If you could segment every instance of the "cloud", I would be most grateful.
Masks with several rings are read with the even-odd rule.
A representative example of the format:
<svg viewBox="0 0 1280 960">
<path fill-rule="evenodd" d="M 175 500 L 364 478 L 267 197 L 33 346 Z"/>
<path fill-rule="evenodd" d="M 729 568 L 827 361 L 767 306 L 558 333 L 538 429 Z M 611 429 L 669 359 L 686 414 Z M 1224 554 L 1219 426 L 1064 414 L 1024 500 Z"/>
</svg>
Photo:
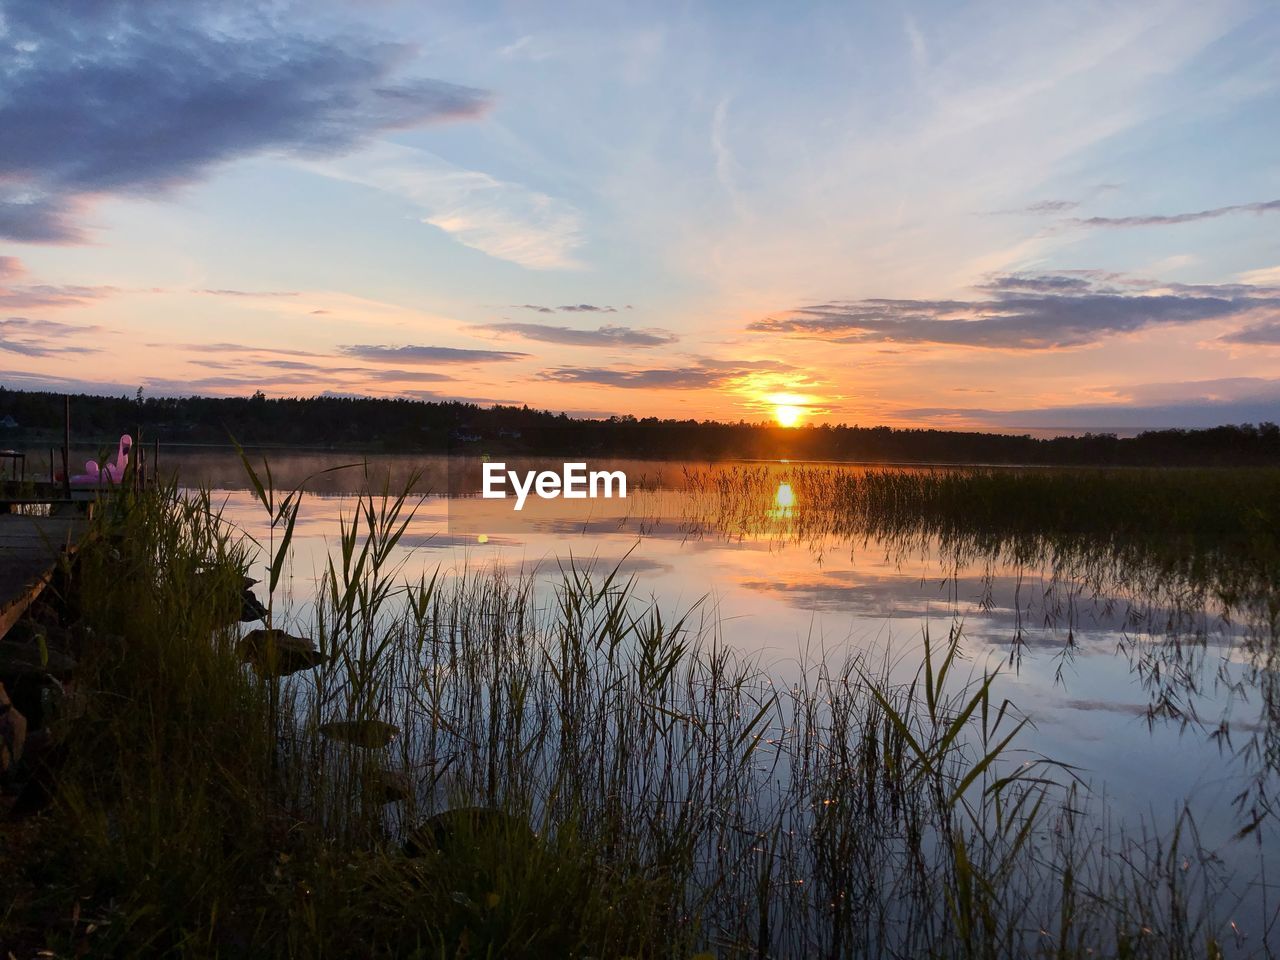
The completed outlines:
<svg viewBox="0 0 1280 960">
<path fill-rule="evenodd" d="M 1210 427 L 1230 423 L 1276 421 L 1280 412 L 1280 379 L 1253 377 L 1235 377 L 1206 380 L 1138 384 L 1110 388 L 1116 402 L 1010 410 L 934 407 L 904 409 L 897 412 L 902 417 L 930 421 L 942 426 L 972 425 L 1041 430 L 1059 429 L 1072 431 Z"/>
<path fill-rule="evenodd" d="M 246 375 L 251 371 L 262 371 L 266 369 L 281 382 L 303 382 L 293 377 L 329 381 L 342 377 L 379 382 L 412 382 L 421 383 L 454 381 L 453 377 L 439 372 L 419 370 L 415 371 L 369 367 L 333 366 L 303 360 L 283 359 L 263 359 L 258 356 L 251 356 L 243 360 L 230 363 L 218 363 L 202 359 L 198 362 L 203 367 L 237 371 Z M 209 345 L 219 350 L 226 348 L 243 349 L 255 354 L 278 352 L 265 350 L 253 350 L 233 344 L 215 344 Z M 318 354 L 305 354 L 300 352 L 296 355 L 322 357 Z"/>
<path fill-rule="evenodd" d="M 0 384 L 11 389 L 108 396 L 132 395 L 139 384 L 125 384 L 117 382 L 83 380 L 78 378 L 11 370 L 0 370 Z"/>
<path fill-rule="evenodd" d="M 246 291 L 231 289 L 205 289 L 197 292 L 210 296 L 244 298 L 261 298 L 294 297 L 300 296 L 298 291 Z M 324 311 L 311 311 L 315 313 Z"/>
<path fill-rule="evenodd" d="M 1024 208 L 1024 211 L 1030 213 L 1045 213 L 1064 212 L 1075 208 L 1079 205 L 1077 201 L 1065 200 L 1046 200 L 1031 204 Z"/>
<path fill-rule="evenodd" d="M 1071 293 L 1088 291 L 1092 282 L 1089 277 L 1077 275 L 1007 275 L 993 278 L 978 288 L 1000 292 L 1015 291 L 1041 293 Z"/>
<path fill-rule="evenodd" d="M 572 205 L 535 189 L 452 164 L 426 151 L 384 141 L 346 157 L 305 164 L 313 173 L 376 189 L 418 208 L 422 221 L 439 229 L 459 243 L 498 259 L 536 270 L 572 269 L 581 266 L 574 256 L 582 241 L 582 216 Z"/>
<path fill-rule="evenodd" d="M 1220 342 L 1236 344 L 1263 345 L 1280 345 L 1280 321 L 1271 321 L 1248 326 L 1219 338 Z"/>
<path fill-rule="evenodd" d="M 360 374 L 373 380 L 383 382 L 445 382 L 454 381 L 455 378 L 445 374 L 431 371 L 410 371 L 395 369 L 363 369 Z"/>
<path fill-rule="evenodd" d="M 1245 376 L 1192 381 L 1183 381 L 1142 384 L 1118 389 L 1120 393 L 1132 401 L 1143 403 L 1168 403 L 1173 402 L 1203 404 L 1280 401 L 1280 379 Z"/>
<path fill-rule="evenodd" d="M 1242 283 L 1254 285 L 1273 285 L 1280 286 L 1280 265 L 1245 272 L 1237 275 L 1237 279 Z"/>
<path fill-rule="evenodd" d="M 550 314 L 557 311 L 576 313 L 586 312 L 591 313 L 618 313 L 617 307 L 609 305 L 601 306 L 583 303 L 574 305 L 563 305 L 554 308 L 547 306 L 532 304 L 515 305 L 521 309 L 525 309 L 545 314 Z M 631 309 L 631 305 L 627 305 L 625 309 Z"/>
<path fill-rule="evenodd" d="M 308 373 L 269 377 L 249 375 L 229 375 L 191 379 L 147 378 L 142 384 L 149 390 L 172 395 L 192 395 L 203 389 L 255 391 L 264 388 L 279 389 L 286 386 L 317 386 L 332 383 L 332 378 Z"/>
<path fill-rule="evenodd" d="M 1280 290 L 1239 284 L 1211 285 L 1159 284 L 1093 271 L 1041 275 L 1011 275 L 994 278 L 980 288 L 990 296 L 982 300 L 869 299 L 833 302 L 801 308 L 781 317 L 769 317 L 748 325 L 751 331 L 798 336 L 840 343 L 917 343 L 1011 350 L 1039 350 L 1085 346 L 1108 336 L 1160 325 L 1176 325 L 1231 318 L 1263 317 L 1280 314 Z"/>
<path fill-rule="evenodd" d="M 31 357 L 42 357 L 69 354 L 82 354 L 98 352 L 97 348 L 93 347 L 66 343 L 67 338 L 84 334 L 93 334 L 101 331 L 101 327 L 72 325 L 47 320 L 22 317 L 10 317 L 0 321 L 0 350 Z"/>
<path fill-rule="evenodd" d="M 117 291 L 112 287 L 94 287 L 70 285 L 56 285 L 38 284 L 6 288 L 0 286 L 0 309 L 13 310 L 31 310 L 62 307 L 81 306 L 108 296 Z"/>
<path fill-rule="evenodd" d="M 25 266 L 19 258 L 11 256 L 0 256 L 0 279 L 10 279 L 25 275 Z"/>
<path fill-rule="evenodd" d="M 1079 225 L 1094 227 L 1114 227 L 1118 228 L 1180 224 L 1218 218 L 1239 213 L 1248 213 L 1261 214 L 1274 211 L 1280 211 L 1280 199 L 1268 201 L 1229 205 L 1192 212 L 1169 215 L 1142 215 L 1119 217 L 1104 217 L 1072 218 L 1069 222 Z"/>
<path fill-rule="evenodd" d="M 76 198 L 61 198 L 53 196 L 30 196 L 12 195 L 13 188 L 0 185 L 0 236 L 16 242 L 39 244 L 77 244 L 87 242 L 87 236 L 77 222 L 89 204 Z M 0 149 L 0 171 L 4 170 L 4 152 Z"/>
<path fill-rule="evenodd" d="M 370 361 L 413 363 L 482 363 L 514 360 L 526 358 L 528 354 L 515 352 L 430 346 L 407 345 L 398 347 L 383 345 L 349 345 L 339 348 L 343 355 Z"/>
<path fill-rule="evenodd" d="M 486 92 L 434 79 L 400 75 L 410 52 L 406 46 L 350 36 L 327 38 L 284 31 L 267 13 L 217 5 L 200 7 L 104 0 L 68 14 L 57 5 L 9 2 L 0 7 L 5 30 L 0 36 L 0 130 L 23 131 L 0 145 L 0 235 L 26 242 L 68 243 L 83 240 L 80 222 L 85 206 L 103 195 L 150 195 L 199 180 L 219 164 L 271 151 L 314 157 L 348 152 L 383 132 L 482 113 L 490 103 Z"/>
<path fill-rule="evenodd" d="M 325 355 L 312 351 L 256 346 L 232 342 L 212 342 L 208 343 L 149 343 L 148 346 L 157 347 L 167 347 L 200 353 L 267 354 L 321 358 Z"/>
<path fill-rule="evenodd" d="M 789 365 L 776 361 L 720 361 L 702 358 L 685 367 L 661 368 L 560 367 L 543 373 L 539 379 L 564 383 L 590 383 L 625 388 L 700 389 L 733 383 L 757 373 L 781 373 L 795 369 Z"/>
<path fill-rule="evenodd" d="M 580 330 L 562 326 L 534 323 L 504 322 L 481 325 L 483 329 L 513 334 L 532 340 L 569 345 L 592 346 L 625 346 L 648 347 L 672 343 L 678 339 L 675 335 L 659 329 L 634 329 L 616 325 L 603 325 L 593 330 Z"/>
</svg>

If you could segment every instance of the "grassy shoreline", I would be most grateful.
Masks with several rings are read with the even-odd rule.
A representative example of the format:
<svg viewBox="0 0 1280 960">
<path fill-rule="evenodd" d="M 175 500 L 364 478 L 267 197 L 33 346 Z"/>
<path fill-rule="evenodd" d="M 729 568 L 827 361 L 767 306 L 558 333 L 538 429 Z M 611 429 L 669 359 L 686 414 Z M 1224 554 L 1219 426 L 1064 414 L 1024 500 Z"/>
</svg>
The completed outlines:
<svg viewBox="0 0 1280 960">
<path fill-rule="evenodd" d="M 284 681 L 245 666 L 227 611 L 235 606 L 252 546 L 235 539 L 207 496 L 182 497 L 172 487 L 118 500 L 80 562 L 58 612 L 86 636 L 72 699 L 54 708 L 52 727 L 62 747 L 52 804 L 42 816 L 2 830 L 0 942 L 72 956 L 922 956 L 1212 956 L 1240 952 L 1214 902 L 1222 880 L 1200 855 L 1190 822 L 1174 836 L 1144 840 L 1096 833 L 1070 771 L 1020 751 L 1016 708 L 992 698 L 989 676 L 962 677 L 958 636 L 934 640 L 914 684 L 895 687 L 868 661 L 808 665 L 801 685 L 780 689 L 760 664 L 738 657 L 695 612 L 673 622 L 620 576 L 565 567 L 552 604 L 538 604 L 527 582 L 491 571 L 407 581 L 390 557 L 413 507 L 407 496 L 379 491 L 363 496 L 330 562 L 312 632 L 325 663 Z M 300 499 L 256 484 L 275 537 L 260 548 L 278 575 Z M 333 722 L 399 728 L 386 747 L 324 736 Z M 402 842 L 423 822 L 432 825 L 424 856 L 406 856 Z"/>
</svg>

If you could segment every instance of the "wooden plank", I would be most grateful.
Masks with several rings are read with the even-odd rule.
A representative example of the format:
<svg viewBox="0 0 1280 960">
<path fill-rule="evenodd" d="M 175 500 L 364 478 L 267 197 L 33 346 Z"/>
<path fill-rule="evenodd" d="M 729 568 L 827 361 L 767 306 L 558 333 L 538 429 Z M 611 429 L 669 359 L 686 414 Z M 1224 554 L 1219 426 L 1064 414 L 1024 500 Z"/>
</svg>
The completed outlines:
<svg viewBox="0 0 1280 960">
<path fill-rule="evenodd" d="M 68 515 L 38 517 L 13 514 L 0 514 L 0 638 L 7 633 L 51 580 L 60 559 L 77 548 L 87 529 L 87 517 Z"/>
</svg>

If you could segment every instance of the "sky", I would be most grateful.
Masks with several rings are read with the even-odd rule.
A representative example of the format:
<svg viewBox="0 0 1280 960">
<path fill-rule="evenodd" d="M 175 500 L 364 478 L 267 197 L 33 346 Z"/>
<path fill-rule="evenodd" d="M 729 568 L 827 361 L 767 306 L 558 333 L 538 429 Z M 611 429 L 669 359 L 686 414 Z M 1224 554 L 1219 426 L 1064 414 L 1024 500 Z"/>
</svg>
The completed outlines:
<svg viewBox="0 0 1280 960">
<path fill-rule="evenodd" d="M 155 395 L 366 395 L 524 404 L 587 417 L 622 415 L 1079 432 L 1280 420 L 1280 8 L 1271 2 L 858 3 L 213 2 L 0 0 L 0 381 L 5 387 Z"/>
</svg>

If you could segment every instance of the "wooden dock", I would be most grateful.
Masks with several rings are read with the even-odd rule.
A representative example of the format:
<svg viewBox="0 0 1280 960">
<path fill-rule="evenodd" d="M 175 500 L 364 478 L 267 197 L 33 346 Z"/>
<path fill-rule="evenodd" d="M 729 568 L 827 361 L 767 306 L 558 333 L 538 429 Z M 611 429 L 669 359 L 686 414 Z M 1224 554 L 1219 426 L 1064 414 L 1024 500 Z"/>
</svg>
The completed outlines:
<svg viewBox="0 0 1280 960">
<path fill-rule="evenodd" d="M 31 516 L 0 512 L 0 637 L 4 636 L 22 616 L 51 580 L 61 559 L 77 549 L 88 529 L 89 517 L 77 512 L 67 512 L 48 516 Z"/>
</svg>

